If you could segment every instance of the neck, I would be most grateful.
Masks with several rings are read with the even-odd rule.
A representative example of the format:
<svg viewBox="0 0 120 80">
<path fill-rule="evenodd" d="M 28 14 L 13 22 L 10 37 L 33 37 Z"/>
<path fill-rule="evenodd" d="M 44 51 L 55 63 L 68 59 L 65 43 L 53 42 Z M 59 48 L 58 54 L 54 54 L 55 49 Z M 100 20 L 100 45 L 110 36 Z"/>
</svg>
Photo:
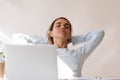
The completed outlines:
<svg viewBox="0 0 120 80">
<path fill-rule="evenodd" d="M 59 39 L 54 39 L 54 45 L 58 47 L 59 48 L 67 48 L 68 41 Z"/>
</svg>

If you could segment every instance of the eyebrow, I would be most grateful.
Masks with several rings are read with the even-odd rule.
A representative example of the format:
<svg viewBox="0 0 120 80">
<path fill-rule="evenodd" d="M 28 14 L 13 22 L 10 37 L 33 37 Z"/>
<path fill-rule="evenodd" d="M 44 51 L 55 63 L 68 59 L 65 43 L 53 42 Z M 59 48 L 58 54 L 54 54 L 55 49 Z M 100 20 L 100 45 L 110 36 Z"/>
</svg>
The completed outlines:
<svg viewBox="0 0 120 80">
<path fill-rule="evenodd" d="M 61 24 L 61 22 L 56 22 L 56 24 Z M 69 23 L 65 23 L 65 25 L 69 25 Z"/>
<path fill-rule="evenodd" d="M 64 24 L 67 25 L 69 25 L 69 23 Z"/>
<path fill-rule="evenodd" d="M 56 24 L 61 24 L 61 22 L 56 22 Z"/>
</svg>

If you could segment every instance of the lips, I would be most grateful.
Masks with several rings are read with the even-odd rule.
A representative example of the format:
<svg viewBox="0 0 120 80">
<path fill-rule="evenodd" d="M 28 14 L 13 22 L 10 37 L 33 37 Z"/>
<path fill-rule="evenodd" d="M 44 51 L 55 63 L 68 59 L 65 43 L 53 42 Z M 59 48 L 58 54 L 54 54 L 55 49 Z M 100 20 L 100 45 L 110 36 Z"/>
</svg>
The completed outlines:
<svg viewBox="0 0 120 80">
<path fill-rule="evenodd" d="M 62 30 L 61 30 L 58 32 L 66 34 L 66 32 Z"/>
</svg>

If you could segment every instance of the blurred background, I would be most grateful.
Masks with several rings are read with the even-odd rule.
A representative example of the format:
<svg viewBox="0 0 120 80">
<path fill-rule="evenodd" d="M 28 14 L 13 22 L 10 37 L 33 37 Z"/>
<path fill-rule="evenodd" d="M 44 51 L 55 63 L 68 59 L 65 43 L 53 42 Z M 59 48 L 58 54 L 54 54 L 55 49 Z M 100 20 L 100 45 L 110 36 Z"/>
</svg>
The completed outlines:
<svg viewBox="0 0 120 80">
<path fill-rule="evenodd" d="M 101 43 L 95 50 L 92 54 L 86 61 L 83 67 L 82 74 L 82 76 L 87 77 L 102 77 L 106 78 L 109 77 L 116 78 L 120 78 L 120 51 L 119 46 L 120 48 L 120 36 L 119 38 L 120 31 L 119 33 L 120 27 L 120 0 L 0 0 L 0 30 L 10 37 L 13 35 L 11 34 L 20 33 L 25 33 L 35 35 L 45 35 L 47 30 L 51 23 L 55 18 L 60 17 L 62 16 L 67 18 L 70 20 L 73 27 L 73 35 L 83 34 L 84 33 L 93 30 L 103 29 L 105 32 L 105 36 L 102 42 Z"/>
</svg>

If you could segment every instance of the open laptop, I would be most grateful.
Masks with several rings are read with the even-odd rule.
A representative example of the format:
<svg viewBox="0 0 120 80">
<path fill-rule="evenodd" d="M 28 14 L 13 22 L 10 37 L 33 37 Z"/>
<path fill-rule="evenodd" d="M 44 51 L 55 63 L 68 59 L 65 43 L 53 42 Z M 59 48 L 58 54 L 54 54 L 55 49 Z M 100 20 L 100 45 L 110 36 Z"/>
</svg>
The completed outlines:
<svg viewBox="0 0 120 80">
<path fill-rule="evenodd" d="M 9 80 L 58 80 L 57 65 L 57 52 L 55 46 L 51 45 L 8 45 L 5 47 L 6 59 L 6 63 L 5 72 L 6 76 L 8 79 Z"/>
</svg>

